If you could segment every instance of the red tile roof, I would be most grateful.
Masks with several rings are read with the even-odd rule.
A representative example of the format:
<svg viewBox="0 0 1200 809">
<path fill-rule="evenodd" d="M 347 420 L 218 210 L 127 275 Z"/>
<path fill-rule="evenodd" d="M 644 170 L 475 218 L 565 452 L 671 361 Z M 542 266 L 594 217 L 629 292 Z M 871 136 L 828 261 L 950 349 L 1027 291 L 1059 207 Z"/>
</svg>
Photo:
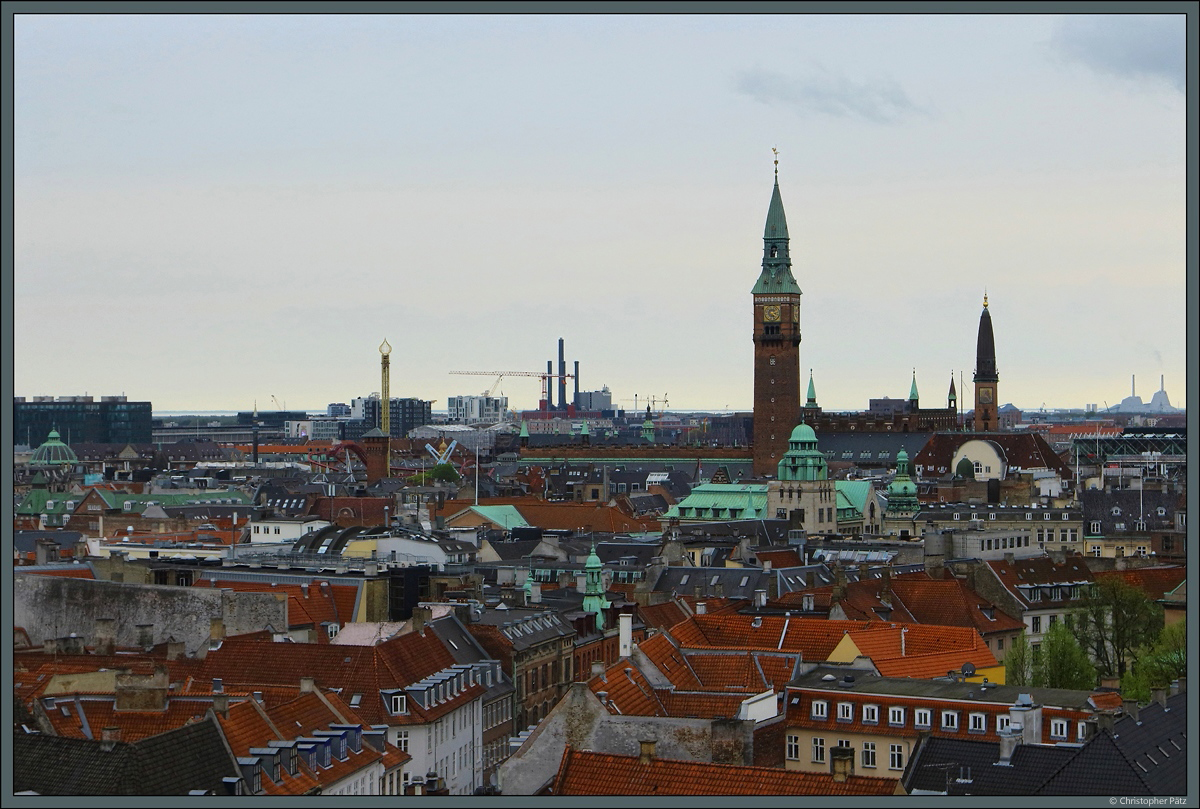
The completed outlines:
<svg viewBox="0 0 1200 809">
<path fill-rule="evenodd" d="M 638 756 L 626 756 L 577 750 L 567 745 L 552 788 L 553 795 L 719 795 L 892 795 L 897 789 L 897 780 L 853 775 L 842 783 L 834 781 L 831 775 L 763 767 L 742 766 L 652 758 L 647 764 L 640 763 Z"/>
<path fill-rule="evenodd" d="M 826 661 L 847 633 L 863 655 L 870 657 L 882 675 L 925 678 L 944 675 L 949 669 L 957 670 L 963 662 L 973 662 L 977 668 L 994 667 L 997 661 L 977 631 L 971 628 L 923 624 L 906 624 L 877 621 L 841 621 L 789 616 L 698 615 L 672 628 L 670 633 L 686 653 L 708 649 L 768 650 L 802 655 L 805 660 Z M 952 665 L 943 665 L 948 659 L 956 659 Z"/>
<path fill-rule="evenodd" d="M 116 710 L 112 694 L 97 695 L 80 695 L 78 700 L 67 700 L 60 696 L 54 707 L 45 711 L 46 717 L 54 730 L 54 735 L 75 738 L 100 738 L 105 727 L 120 728 L 120 741 L 133 742 L 190 724 L 203 718 L 212 702 L 187 699 L 169 699 L 165 709 L 144 711 Z M 86 719 L 90 735 L 84 731 L 82 719 Z"/>
<path fill-rule="evenodd" d="M 318 628 L 325 622 L 335 623 L 340 626 L 355 621 L 355 608 L 360 588 L 359 584 L 348 584 L 330 583 L 328 589 L 315 582 L 308 586 L 249 581 L 198 579 L 193 586 L 233 590 L 237 592 L 265 592 L 287 597 L 289 628 L 311 625 Z M 327 642 L 328 636 L 323 633 L 318 636 L 318 642 Z"/>
<path fill-rule="evenodd" d="M 754 553 L 760 565 L 767 561 L 771 562 L 773 568 L 799 567 L 804 564 L 797 552 L 793 549 L 786 550 L 766 551 L 758 551 Z"/>
<path fill-rule="evenodd" d="M 1044 586 L 1093 582 L 1094 577 L 1081 556 L 1066 557 L 1063 563 L 1057 563 L 1047 556 L 1019 558 L 1012 561 L 1004 560 L 987 561 L 987 565 L 1010 593 L 1028 609 L 1034 604 L 1027 597 L 1031 586 Z M 1057 606 L 1069 607 L 1077 605 L 1069 598 L 1065 588 L 1058 600 L 1044 597 L 1036 603 L 1038 608 Z"/>
<path fill-rule="evenodd" d="M 1096 574 L 1098 578 L 1120 578 L 1130 585 L 1142 591 L 1152 600 L 1162 599 L 1165 594 L 1175 589 L 1186 577 L 1186 568 L 1181 566 L 1158 566 L 1143 568 L 1107 571 Z"/>
<path fill-rule="evenodd" d="M 356 711 L 370 724 L 410 724 L 430 721 L 473 699 L 486 689 L 477 684 L 462 691 L 455 699 L 443 701 L 427 710 L 420 707 L 415 700 L 409 700 L 409 714 L 394 717 L 386 711 L 380 689 L 401 688 L 454 665 L 456 661 L 433 632 L 399 635 L 371 647 L 272 642 L 270 638 L 239 636 L 227 638 L 219 649 L 209 651 L 199 675 L 204 678 L 221 677 L 228 687 L 287 686 L 299 682 L 301 677 L 312 676 L 320 688 L 340 688 L 343 695 L 363 694 Z"/>
<path fill-rule="evenodd" d="M 663 629 L 667 629 L 688 617 L 688 613 L 683 610 L 676 601 L 669 601 L 656 605 L 639 607 L 639 614 L 646 626 Z"/>
</svg>

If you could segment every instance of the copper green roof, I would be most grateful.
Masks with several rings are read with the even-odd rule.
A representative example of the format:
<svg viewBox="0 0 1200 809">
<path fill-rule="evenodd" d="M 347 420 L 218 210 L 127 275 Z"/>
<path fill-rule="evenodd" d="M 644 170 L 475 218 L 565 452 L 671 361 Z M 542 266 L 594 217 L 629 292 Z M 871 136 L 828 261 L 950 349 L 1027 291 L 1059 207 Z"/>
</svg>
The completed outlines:
<svg viewBox="0 0 1200 809">
<path fill-rule="evenodd" d="M 776 178 L 769 207 L 764 230 L 764 240 L 789 239 L 786 220 L 778 179 Z"/>
<path fill-rule="evenodd" d="M 915 378 L 915 368 L 913 374 L 909 397 L 910 401 L 914 401 L 919 399 L 916 381 Z"/>
<path fill-rule="evenodd" d="M 497 505 L 495 506 L 470 506 L 468 510 L 473 512 L 488 521 L 508 529 L 516 527 L 525 527 L 529 525 L 514 505 Z"/>
<path fill-rule="evenodd" d="M 60 435 L 56 430 L 52 430 L 49 434 L 46 441 L 35 450 L 29 462 L 29 466 L 73 465 L 79 461 L 76 454 L 64 443 L 60 439 Z"/>
<path fill-rule="evenodd" d="M 788 255 L 788 234 L 786 220 L 778 182 L 776 178 L 764 231 L 764 254 L 762 270 L 752 290 L 752 294 L 801 294 L 800 288 L 792 275 L 790 259 Z"/>
<path fill-rule="evenodd" d="M 526 421 L 522 420 L 521 425 L 519 437 L 522 438 L 529 438 L 530 436 L 528 426 Z"/>
<path fill-rule="evenodd" d="M 873 493 L 874 487 L 871 481 L 863 480 L 840 480 L 835 482 L 837 492 L 839 500 L 839 510 L 843 500 L 860 516 L 864 514 L 869 500 Z"/>
<path fill-rule="evenodd" d="M 665 512 L 660 519 L 666 520 L 675 517 L 685 520 L 727 520 L 764 518 L 766 514 L 768 484 L 712 484 L 696 485 L 689 495 Z"/>
<path fill-rule="evenodd" d="M 817 407 L 817 402 L 815 392 L 815 388 L 811 368 L 810 370 L 810 377 L 807 394 L 806 406 L 811 407 Z"/>
</svg>

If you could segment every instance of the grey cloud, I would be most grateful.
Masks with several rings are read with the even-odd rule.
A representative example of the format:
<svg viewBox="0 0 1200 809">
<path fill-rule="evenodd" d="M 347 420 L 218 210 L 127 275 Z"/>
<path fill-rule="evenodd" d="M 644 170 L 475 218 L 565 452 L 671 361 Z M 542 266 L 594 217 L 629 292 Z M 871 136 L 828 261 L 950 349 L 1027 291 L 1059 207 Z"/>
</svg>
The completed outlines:
<svg viewBox="0 0 1200 809">
<path fill-rule="evenodd" d="M 846 118 L 856 118 L 877 123 L 894 123 L 915 114 L 926 114 L 923 110 L 911 100 L 899 84 L 891 79 L 856 82 L 842 74 L 817 65 L 805 76 L 794 77 L 775 72 L 757 69 L 743 72 L 737 78 L 737 91 L 763 103 L 791 106 L 800 113 L 814 113 Z"/>
<path fill-rule="evenodd" d="M 1079 62 L 1100 73 L 1131 79 L 1165 80 L 1181 93 L 1185 91 L 1186 69 L 1186 19 L 1183 14 L 1146 16 L 1132 15 L 1097 16 L 1089 15 L 1069 16 L 1060 21 L 1051 38 L 1051 47 L 1062 59 Z"/>
</svg>

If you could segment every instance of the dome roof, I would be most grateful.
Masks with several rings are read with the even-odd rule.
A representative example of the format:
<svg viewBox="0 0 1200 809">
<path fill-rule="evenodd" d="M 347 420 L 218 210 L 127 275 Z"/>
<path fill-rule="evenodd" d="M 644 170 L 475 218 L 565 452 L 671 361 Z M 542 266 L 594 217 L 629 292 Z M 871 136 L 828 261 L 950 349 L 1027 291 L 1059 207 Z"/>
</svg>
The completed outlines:
<svg viewBox="0 0 1200 809">
<path fill-rule="evenodd" d="M 53 429 L 49 434 L 46 441 L 35 450 L 29 462 L 31 466 L 64 465 L 73 465 L 78 462 L 77 456 L 66 444 L 61 441 L 59 433 Z"/>
<path fill-rule="evenodd" d="M 808 424 L 802 422 L 795 427 L 792 432 L 789 441 L 792 442 L 814 442 L 817 440 L 815 432 Z"/>
<path fill-rule="evenodd" d="M 975 479 L 975 469 L 972 461 L 964 456 L 959 462 L 955 470 L 955 476 L 966 479 Z"/>
</svg>

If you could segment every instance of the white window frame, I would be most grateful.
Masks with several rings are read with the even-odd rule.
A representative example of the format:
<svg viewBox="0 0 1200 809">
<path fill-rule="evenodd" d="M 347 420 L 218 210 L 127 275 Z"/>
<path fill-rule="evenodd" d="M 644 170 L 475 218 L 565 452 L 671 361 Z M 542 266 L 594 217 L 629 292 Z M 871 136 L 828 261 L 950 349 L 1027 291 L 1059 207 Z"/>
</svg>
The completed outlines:
<svg viewBox="0 0 1200 809">
<path fill-rule="evenodd" d="M 889 748 L 889 769 L 894 770 L 904 770 L 904 749 L 902 744 L 891 744 Z"/>
<path fill-rule="evenodd" d="M 394 715 L 401 715 L 407 713 L 407 696 L 403 694 L 391 694 L 389 697 L 389 706 L 390 712 Z"/>
<path fill-rule="evenodd" d="M 903 726 L 905 721 L 905 711 L 904 707 L 896 706 L 889 707 L 889 725 L 894 726 Z"/>
<path fill-rule="evenodd" d="M 824 737 L 812 737 L 811 742 L 811 754 L 813 763 L 825 763 L 826 759 Z"/>
<path fill-rule="evenodd" d="M 837 720 L 840 722 L 853 721 L 854 713 L 854 707 L 853 703 L 845 702 L 839 702 L 837 705 Z"/>
<path fill-rule="evenodd" d="M 978 733 L 982 733 L 986 732 L 987 726 L 987 719 L 986 714 L 979 712 L 973 712 L 969 714 L 969 732 Z"/>
<path fill-rule="evenodd" d="M 1007 714 L 999 714 L 996 718 L 996 733 L 1009 729 L 1011 722 L 1011 717 Z"/>
<path fill-rule="evenodd" d="M 789 735 L 786 738 L 786 758 L 790 760 L 800 761 L 800 735 Z"/>
<path fill-rule="evenodd" d="M 914 710 L 914 721 L 915 727 L 928 730 L 931 726 L 931 709 L 919 708 Z"/>
<path fill-rule="evenodd" d="M 861 753 L 861 766 L 865 768 L 874 768 L 877 766 L 876 761 L 876 750 L 875 742 L 863 742 Z"/>
<path fill-rule="evenodd" d="M 941 710 L 941 724 L 940 726 L 943 731 L 950 731 L 957 732 L 959 728 L 959 712 L 956 710 Z"/>
<path fill-rule="evenodd" d="M 879 724 L 879 705 L 869 704 L 862 707 L 862 722 L 865 724 Z"/>
<path fill-rule="evenodd" d="M 811 704 L 811 711 L 810 716 L 814 719 L 821 719 L 823 720 L 828 718 L 828 702 L 825 700 L 814 700 Z"/>
<path fill-rule="evenodd" d="M 1069 732 L 1069 724 L 1066 719 L 1056 718 L 1050 720 L 1050 737 L 1053 739 L 1067 739 Z"/>
</svg>

